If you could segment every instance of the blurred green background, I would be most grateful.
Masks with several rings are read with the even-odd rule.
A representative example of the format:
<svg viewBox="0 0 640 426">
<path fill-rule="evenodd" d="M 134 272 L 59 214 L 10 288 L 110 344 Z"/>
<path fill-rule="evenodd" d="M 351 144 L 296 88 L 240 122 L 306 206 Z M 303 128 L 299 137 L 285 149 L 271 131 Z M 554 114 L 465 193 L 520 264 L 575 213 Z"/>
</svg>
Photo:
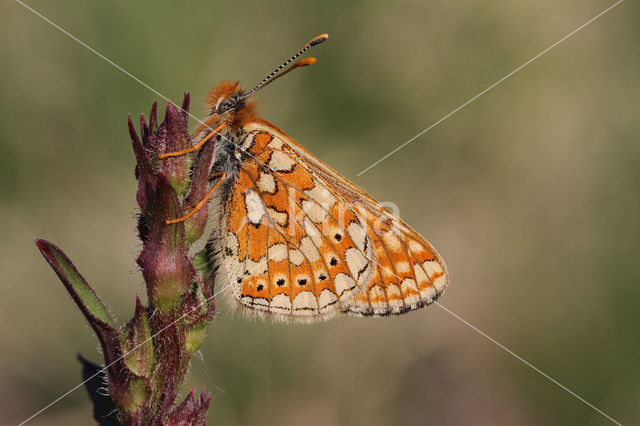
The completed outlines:
<svg viewBox="0 0 640 426">
<path fill-rule="evenodd" d="M 628 0 L 359 178 L 357 173 L 614 3 L 602 0 L 524 1 L 291 1 L 97 2 L 28 0 L 28 4 L 166 96 L 179 102 L 184 90 L 192 93 L 192 112 L 199 116 L 206 91 L 220 79 L 235 79 L 251 87 L 311 37 L 326 31 L 332 38 L 311 53 L 320 60 L 314 67 L 293 73 L 259 93 L 261 114 L 379 199 L 399 205 L 401 216 L 433 243 L 447 261 L 453 282 L 440 302 L 623 424 L 640 423 L 640 127 L 637 117 L 640 106 L 640 6 Z M 17 424 L 80 382 L 76 351 L 100 362 L 93 333 L 33 244 L 34 235 L 51 240 L 63 248 L 123 323 L 132 315 L 135 295 L 145 293 L 134 259 L 140 247 L 135 235 L 134 162 L 126 125 L 127 114 L 147 113 L 153 101 L 166 102 L 17 3 L 8 0 L 0 6 L 0 144 L 0 268 L 3 286 L 0 301 L 0 424 Z M 183 396 L 193 385 L 213 392 L 209 422 L 220 425 L 461 425 L 610 424 L 608 420 L 437 306 L 388 319 L 341 318 L 318 325 L 274 325 L 232 316 L 222 305 L 199 357 L 194 358 Z M 32 425 L 90 424 L 91 407 L 84 389 L 78 389 L 34 419 Z"/>
</svg>

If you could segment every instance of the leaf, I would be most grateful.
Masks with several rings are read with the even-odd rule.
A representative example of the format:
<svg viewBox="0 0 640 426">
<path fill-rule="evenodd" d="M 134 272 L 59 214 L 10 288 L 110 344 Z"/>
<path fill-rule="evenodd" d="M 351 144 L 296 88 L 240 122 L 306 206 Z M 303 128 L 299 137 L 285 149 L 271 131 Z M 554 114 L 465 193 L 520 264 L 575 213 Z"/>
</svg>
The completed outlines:
<svg viewBox="0 0 640 426">
<path fill-rule="evenodd" d="M 126 365 L 119 335 L 116 329 L 116 323 L 94 291 L 80 274 L 66 255 L 56 245 L 44 240 L 36 239 L 36 244 L 88 321 L 99 339 L 103 352 L 109 379 L 109 388 L 112 400 L 124 410 L 124 414 L 135 417 L 140 415 L 151 394 L 151 389 L 149 380 L 132 372 Z"/>
<path fill-rule="evenodd" d="M 47 261 L 54 270 L 71 296 L 88 320 L 93 323 L 97 320 L 113 328 L 116 327 L 115 321 L 97 295 L 78 271 L 68 257 L 56 246 L 48 241 L 36 238 L 35 241 L 37 246 Z"/>
</svg>

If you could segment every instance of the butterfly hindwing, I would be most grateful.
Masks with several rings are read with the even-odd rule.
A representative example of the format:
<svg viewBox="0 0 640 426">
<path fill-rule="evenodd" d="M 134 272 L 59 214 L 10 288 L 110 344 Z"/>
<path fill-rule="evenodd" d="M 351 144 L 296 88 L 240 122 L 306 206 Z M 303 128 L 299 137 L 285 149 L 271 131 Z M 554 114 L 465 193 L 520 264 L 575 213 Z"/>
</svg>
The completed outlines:
<svg viewBox="0 0 640 426">
<path fill-rule="evenodd" d="M 364 191 L 340 175 L 307 151 L 295 141 L 265 123 L 254 122 L 244 126 L 248 134 L 242 146 L 248 154 L 232 186 L 220 232 L 224 246 L 221 266 L 240 305 L 261 314 L 284 320 L 311 320 L 328 318 L 341 312 L 363 315 L 383 315 L 404 313 L 429 303 L 443 292 L 448 282 L 445 264 L 433 248 L 413 230 Z"/>
</svg>

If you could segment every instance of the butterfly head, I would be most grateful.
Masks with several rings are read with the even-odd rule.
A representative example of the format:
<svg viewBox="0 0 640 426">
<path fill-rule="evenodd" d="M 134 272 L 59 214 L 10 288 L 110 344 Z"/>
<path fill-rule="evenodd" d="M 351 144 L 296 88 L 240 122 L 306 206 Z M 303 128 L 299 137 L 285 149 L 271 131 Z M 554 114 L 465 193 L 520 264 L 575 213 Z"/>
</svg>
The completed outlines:
<svg viewBox="0 0 640 426">
<path fill-rule="evenodd" d="M 226 114 L 231 114 L 240 110 L 246 106 L 247 102 L 244 93 L 245 91 L 239 87 L 239 82 L 222 81 L 210 91 L 207 100 L 207 105 L 211 114 L 222 116 Z"/>
<path fill-rule="evenodd" d="M 255 117 L 255 102 L 249 99 L 245 95 L 245 90 L 239 87 L 239 82 L 222 81 L 210 91 L 205 103 L 207 110 L 214 122 L 225 122 L 232 128 L 237 128 L 243 126 L 241 125 Z"/>
</svg>

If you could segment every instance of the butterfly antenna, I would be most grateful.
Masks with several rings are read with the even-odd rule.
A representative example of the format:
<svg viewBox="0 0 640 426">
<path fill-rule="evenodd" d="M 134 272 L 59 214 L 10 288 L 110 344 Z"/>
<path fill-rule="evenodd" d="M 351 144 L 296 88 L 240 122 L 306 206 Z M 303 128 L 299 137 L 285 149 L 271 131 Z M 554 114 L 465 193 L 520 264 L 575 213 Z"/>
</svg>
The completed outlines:
<svg viewBox="0 0 640 426">
<path fill-rule="evenodd" d="M 307 44 L 294 55 L 284 62 L 265 78 L 255 87 L 250 91 L 243 95 L 242 98 L 247 98 L 258 90 L 276 79 L 298 67 L 312 65 L 317 60 L 314 58 L 307 58 L 299 61 L 290 68 L 280 75 L 276 76 L 281 70 L 287 66 L 310 48 L 327 40 L 329 36 L 325 33 L 318 36 L 309 41 Z"/>
</svg>

